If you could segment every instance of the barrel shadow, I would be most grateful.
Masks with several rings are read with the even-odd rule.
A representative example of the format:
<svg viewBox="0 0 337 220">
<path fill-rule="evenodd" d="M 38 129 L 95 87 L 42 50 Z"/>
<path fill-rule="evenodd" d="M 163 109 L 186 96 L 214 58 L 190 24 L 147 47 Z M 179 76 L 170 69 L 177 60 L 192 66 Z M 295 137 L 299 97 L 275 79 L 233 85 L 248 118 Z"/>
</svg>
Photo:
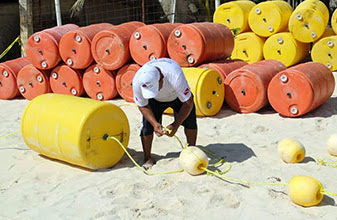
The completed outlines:
<svg viewBox="0 0 337 220">
<path fill-rule="evenodd" d="M 320 117 L 327 118 L 337 114 L 337 97 L 332 97 L 323 104 L 314 110 L 310 112 L 303 116 L 301 117 L 303 118 L 307 118 Z"/>
<path fill-rule="evenodd" d="M 219 112 L 216 116 L 214 116 L 212 117 L 219 118 L 224 118 L 232 116 L 236 114 L 251 114 L 249 113 L 239 113 L 233 110 L 226 104 L 224 104 Z M 264 115 L 272 114 L 276 114 L 277 112 L 269 105 L 268 105 L 264 107 L 255 113 L 259 114 Z"/>
</svg>

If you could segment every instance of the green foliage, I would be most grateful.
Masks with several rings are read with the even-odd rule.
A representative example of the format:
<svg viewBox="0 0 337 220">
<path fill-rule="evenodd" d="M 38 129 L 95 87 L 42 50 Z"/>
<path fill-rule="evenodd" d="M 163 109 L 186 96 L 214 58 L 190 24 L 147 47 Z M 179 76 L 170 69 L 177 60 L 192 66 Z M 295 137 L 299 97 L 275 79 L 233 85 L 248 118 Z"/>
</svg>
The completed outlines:
<svg viewBox="0 0 337 220">
<path fill-rule="evenodd" d="M 230 30 L 233 32 L 234 36 L 236 36 L 241 29 L 239 28 L 235 28 Z"/>
</svg>

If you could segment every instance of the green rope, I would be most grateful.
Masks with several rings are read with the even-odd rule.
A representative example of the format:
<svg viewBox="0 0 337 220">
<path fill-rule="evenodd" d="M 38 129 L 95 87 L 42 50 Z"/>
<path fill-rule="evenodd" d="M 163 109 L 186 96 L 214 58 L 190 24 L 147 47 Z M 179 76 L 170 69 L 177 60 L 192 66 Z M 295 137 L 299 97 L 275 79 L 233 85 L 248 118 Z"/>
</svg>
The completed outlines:
<svg viewBox="0 0 337 220">
<path fill-rule="evenodd" d="M 6 49 L 2 52 L 0 56 L 0 60 L 5 56 L 14 45 L 14 44 L 20 40 L 20 36 L 18 36 Z"/>
<path fill-rule="evenodd" d="M 220 174 L 220 172 L 216 171 L 212 171 L 206 168 L 202 167 L 200 168 L 204 170 L 206 170 L 205 171 L 214 175 L 224 180 L 232 182 L 239 183 L 243 185 L 253 185 L 251 184 L 258 185 L 288 185 L 288 183 L 274 183 L 258 182 L 254 182 L 240 179 L 236 178 L 227 177 Z"/>
<path fill-rule="evenodd" d="M 0 139 L 3 139 L 7 137 L 11 136 L 15 134 L 20 133 L 20 130 L 18 130 L 16 131 L 11 133 L 0 137 Z"/>
<path fill-rule="evenodd" d="M 150 172 L 145 169 L 138 164 L 132 157 L 121 142 L 115 137 L 113 136 L 109 136 L 108 139 L 111 139 L 117 142 L 121 147 L 133 163 L 140 169 L 145 173 L 149 175 L 153 175 L 166 174 L 170 174 L 182 172 L 184 171 L 183 169 L 175 171 L 163 172 Z"/>
<path fill-rule="evenodd" d="M 329 155 L 322 159 L 317 159 L 317 162 L 315 162 L 319 165 L 325 166 L 329 166 L 333 168 L 337 168 L 337 159 L 336 161 L 332 161 L 332 162 L 327 161 L 328 158 L 336 158 L 335 156 Z"/>
</svg>

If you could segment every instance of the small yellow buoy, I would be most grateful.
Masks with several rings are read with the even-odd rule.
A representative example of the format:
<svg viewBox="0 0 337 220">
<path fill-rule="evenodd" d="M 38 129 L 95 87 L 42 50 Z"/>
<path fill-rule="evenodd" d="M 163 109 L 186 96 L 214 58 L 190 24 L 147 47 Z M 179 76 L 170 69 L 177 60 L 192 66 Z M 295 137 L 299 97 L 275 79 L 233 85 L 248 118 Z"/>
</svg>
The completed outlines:
<svg viewBox="0 0 337 220">
<path fill-rule="evenodd" d="M 333 134 L 328 138 L 327 143 L 327 148 L 329 153 L 334 156 L 337 156 L 337 134 Z"/>
<path fill-rule="evenodd" d="M 279 32 L 288 30 L 288 22 L 293 10 L 289 3 L 285 1 L 279 0 L 269 1 L 262 2 L 253 7 L 250 12 L 248 19 L 249 25 L 253 32 L 260 36 L 264 37 L 268 37 L 274 34 Z"/>
<path fill-rule="evenodd" d="M 235 33 L 237 34 L 251 30 L 250 29 L 248 23 L 248 16 L 250 11 L 255 5 L 255 3 L 251 1 L 231 1 L 220 5 L 216 10 L 213 17 L 213 21 L 216 23 L 220 23 L 223 24 L 232 30 L 233 34 L 235 29 L 239 30 Z"/>
<path fill-rule="evenodd" d="M 234 41 L 234 48 L 231 55 L 231 59 L 239 59 L 245 61 L 250 64 L 256 62 L 257 62 L 263 59 L 263 47 L 265 40 L 265 38 L 259 36 L 252 32 L 245 32 L 235 36 Z"/>
<path fill-rule="evenodd" d="M 329 13 L 328 9 L 324 4 L 324 3 L 319 0 L 306 0 L 299 4 L 293 12 L 289 19 L 289 25 L 288 23 L 289 30 L 294 36 L 298 41 L 306 43 L 314 42 L 321 37 L 325 30 L 329 20 Z"/>
<path fill-rule="evenodd" d="M 263 50 L 263 54 L 266 59 L 270 59 L 277 60 L 281 62 L 288 67 L 298 63 L 302 60 L 308 55 L 310 44 L 300 42 L 295 39 L 291 33 L 287 32 L 281 32 L 283 33 L 278 33 L 271 36 L 267 39 L 264 45 Z"/>
<path fill-rule="evenodd" d="M 45 156 L 63 161 L 93 170 L 111 167 L 117 163 L 124 156 L 124 151 L 116 141 L 108 139 L 109 136 L 117 137 L 124 146 L 128 145 L 130 132 L 128 120 L 124 112 L 116 105 L 91 99 L 58 94 L 44 94 L 33 99 L 26 107 L 21 120 L 21 133 L 26 144 L 35 151 Z"/>
<path fill-rule="evenodd" d="M 331 71 L 337 70 L 337 36 L 329 36 L 331 37 L 327 37 L 323 38 L 313 45 L 313 47 L 311 53 L 312 61 L 321 63 L 328 67 Z"/>
<path fill-rule="evenodd" d="M 305 149 L 303 145 L 294 139 L 290 138 L 285 138 L 278 143 L 278 153 L 284 162 L 289 163 L 298 163 L 302 161 L 304 159 L 305 155 Z"/>
<path fill-rule="evenodd" d="M 306 207 L 313 206 L 319 204 L 322 200 L 324 196 L 323 191 L 324 193 L 324 189 L 321 183 L 317 180 L 311 177 L 305 176 L 294 176 L 290 181 L 288 187 L 291 200 L 296 204 Z"/>
<path fill-rule="evenodd" d="M 191 175 L 198 175 L 204 172 L 205 172 L 205 170 L 200 168 L 207 168 L 208 164 L 208 158 L 206 154 L 203 151 L 196 147 L 192 146 L 191 146 L 182 150 L 179 157 L 180 165 L 181 163 L 182 168 L 186 171 Z"/>
</svg>

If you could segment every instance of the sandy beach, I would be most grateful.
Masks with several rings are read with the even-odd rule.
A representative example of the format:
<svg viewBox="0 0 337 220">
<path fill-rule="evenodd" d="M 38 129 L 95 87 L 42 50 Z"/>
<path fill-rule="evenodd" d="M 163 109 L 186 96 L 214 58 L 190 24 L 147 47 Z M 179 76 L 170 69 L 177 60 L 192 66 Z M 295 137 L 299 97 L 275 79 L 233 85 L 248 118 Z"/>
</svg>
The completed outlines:
<svg viewBox="0 0 337 220">
<path fill-rule="evenodd" d="M 177 219 L 337 219 L 337 197 L 325 196 L 321 204 L 314 207 L 305 208 L 291 203 L 286 186 L 249 185 L 245 186 L 204 174 L 199 176 L 191 176 L 185 172 L 167 175 L 148 176 L 137 168 L 126 155 L 122 159 L 114 168 L 93 172 L 43 157 L 28 148 L 18 133 L 0 140 L 0 219 Z M 256 113 L 250 114 L 237 114 L 225 105 L 216 117 L 198 118 L 198 143 L 230 162 L 233 168 L 225 175 L 229 177 L 258 182 L 275 182 L 278 177 L 283 182 L 288 182 L 293 176 L 300 175 L 311 176 L 319 180 L 327 191 L 337 192 L 336 177 L 337 170 L 327 166 L 320 166 L 314 161 L 328 155 L 326 142 L 331 133 L 337 133 L 337 89 L 332 96 L 324 105 L 300 118 L 283 118 L 269 106 Z M 181 149 L 176 139 L 167 137 L 155 138 L 152 152 L 157 162 L 151 170 L 153 172 L 180 170 L 179 155 Z M 21 117 L 28 100 L 18 99 L 9 101 L 0 100 L 0 136 L 19 130 Z M 129 105 L 121 106 L 129 119 L 131 135 L 128 150 L 137 162 L 142 163 L 143 155 L 139 135 L 141 124 L 141 115 L 136 107 Z M 303 162 L 298 164 L 286 164 L 277 155 L 277 142 L 286 137 L 292 137 L 301 142 L 306 148 L 306 156 Z M 173 118 L 166 115 L 163 119 L 163 126 L 169 125 Z M 176 135 L 185 143 L 182 126 Z M 109 102 L 118 105 L 127 103 L 120 98 Z M 225 163 L 220 169 L 228 168 Z"/>
</svg>

